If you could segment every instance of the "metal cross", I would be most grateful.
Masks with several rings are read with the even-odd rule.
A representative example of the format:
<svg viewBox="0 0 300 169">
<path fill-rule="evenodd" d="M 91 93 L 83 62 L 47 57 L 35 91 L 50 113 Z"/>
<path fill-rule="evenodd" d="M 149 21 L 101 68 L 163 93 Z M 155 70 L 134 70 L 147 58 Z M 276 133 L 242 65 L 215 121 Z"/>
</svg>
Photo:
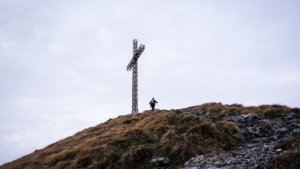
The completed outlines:
<svg viewBox="0 0 300 169">
<path fill-rule="evenodd" d="M 132 70 L 133 74 L 132 72 L 132 113 L 138 113 L 138 60 L 141 55 L 143 52 L 145 48 L 145 45 L 141 44 L 138 49 L 137 47 L 138 45 L 138 41 L 139 40 L 135 39 L 133 41 L 133 56 L 127 67 L 127 71 L 128 71 Z"/>
</svg>

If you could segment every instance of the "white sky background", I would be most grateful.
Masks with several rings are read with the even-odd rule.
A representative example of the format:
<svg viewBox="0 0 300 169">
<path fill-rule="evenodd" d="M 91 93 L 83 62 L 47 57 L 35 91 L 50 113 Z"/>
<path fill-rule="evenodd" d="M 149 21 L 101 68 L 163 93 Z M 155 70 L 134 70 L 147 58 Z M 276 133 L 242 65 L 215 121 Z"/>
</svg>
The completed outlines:
<svg viewBox="0 0 300 169">
<path fill-rule="evenodd" d="M 112 0 L 108 1 L 90 0 L 0 0 L 0 164 L 10 161 L 72 134 L 83 129 L 103 122 L 108 119 L 131 112 L 131 72 L 126 72 L 126 67 L 132 56 L 132 40 L 136 38 L 147 47 L 139 60 L 139 111 L 149 109 L 150 98 L 155 97 L 159 103 L 159 107 L 163 109 L 181 108 L 209 102 L 236 103 L 247 105 L 274 104 L 282 104 L 298 108 L 300 104 L 300 1 L 296 0 L 154 0 Z"/>
</svg>

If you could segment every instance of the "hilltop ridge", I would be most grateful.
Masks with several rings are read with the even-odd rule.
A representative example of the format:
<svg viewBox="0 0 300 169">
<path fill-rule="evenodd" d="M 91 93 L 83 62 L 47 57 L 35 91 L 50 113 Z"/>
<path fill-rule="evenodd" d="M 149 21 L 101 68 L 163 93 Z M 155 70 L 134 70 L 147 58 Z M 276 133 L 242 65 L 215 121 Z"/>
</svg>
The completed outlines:
<svg viewBox="0 0 300 169">
<path fill-rule="evenodd" d="M 0 166 L 0 169 L 33 168 L 39 169 L 48 168 L 62 169 L 67 168 L 75 169 L 80 168 L 126 168 L 183 168 L 187 169 L 196 168 L 210 169 L 215 168 L 275 168 L 294 168 L 299 165 L 300 149 L 300 109 L 279 105 L 266 105 L 245 107 L 239 104 L 225 105 L 218 103 L 208 103 L 177 110 L 158 110 L 120 116 L 93 127 L 88 128 L 73 135 L 11 162 Z"/>
</svg>

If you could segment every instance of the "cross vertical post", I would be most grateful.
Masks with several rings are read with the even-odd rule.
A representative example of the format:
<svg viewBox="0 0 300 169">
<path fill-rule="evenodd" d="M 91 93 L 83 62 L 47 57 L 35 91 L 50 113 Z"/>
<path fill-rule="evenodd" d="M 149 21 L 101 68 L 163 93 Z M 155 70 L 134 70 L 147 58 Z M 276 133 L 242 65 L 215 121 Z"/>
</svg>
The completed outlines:
<svg viewBox="0 0 300 169">
<path fill-rule="evenodd" d="M 132 113 L 137 113 L 138 111 L 138 64 L 136 63 L 133 68 L 132 73 Z"/>
<path fill-rule="evenodd" d="M 140 45 L 137 49 L 138 43 L 137 39 L 134 39 L 133 42 L 133 56 L 127 67 L 127 71 L 130 71 L 132 68 L 132 113 L 138 113 L 138 59 L 143 52 L 145 48 L 145 45 Z"/>
</svg>

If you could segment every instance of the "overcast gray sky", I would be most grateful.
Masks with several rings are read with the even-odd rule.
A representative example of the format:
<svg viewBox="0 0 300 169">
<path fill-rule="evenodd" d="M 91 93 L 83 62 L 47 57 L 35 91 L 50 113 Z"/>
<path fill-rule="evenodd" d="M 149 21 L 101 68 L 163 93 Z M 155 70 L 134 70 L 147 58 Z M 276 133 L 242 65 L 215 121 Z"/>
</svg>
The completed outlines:
<svg viewBox="0 0 300 169">
<path fill-rule="evenodd" d="M 294 107 L 300 107 L 300 1 L 294 0 L 106 0 L 0 0 L 0 134 L 0 164 L 10 161 L 72 134 L 85 128 L 93 126 L 111 118 L 131 112 L 131 72 L 126 72 L 126 67 L 132 56 L 132 40 L 136 38 L 147 47 L 139 60 L 139 111 L 150 109 L 148 104 L 152 96 L 156 98 L 161 109 L 181 108 L 207 102 L 238 103 L 245 105 L 282 104 Z"/>
</svg>

